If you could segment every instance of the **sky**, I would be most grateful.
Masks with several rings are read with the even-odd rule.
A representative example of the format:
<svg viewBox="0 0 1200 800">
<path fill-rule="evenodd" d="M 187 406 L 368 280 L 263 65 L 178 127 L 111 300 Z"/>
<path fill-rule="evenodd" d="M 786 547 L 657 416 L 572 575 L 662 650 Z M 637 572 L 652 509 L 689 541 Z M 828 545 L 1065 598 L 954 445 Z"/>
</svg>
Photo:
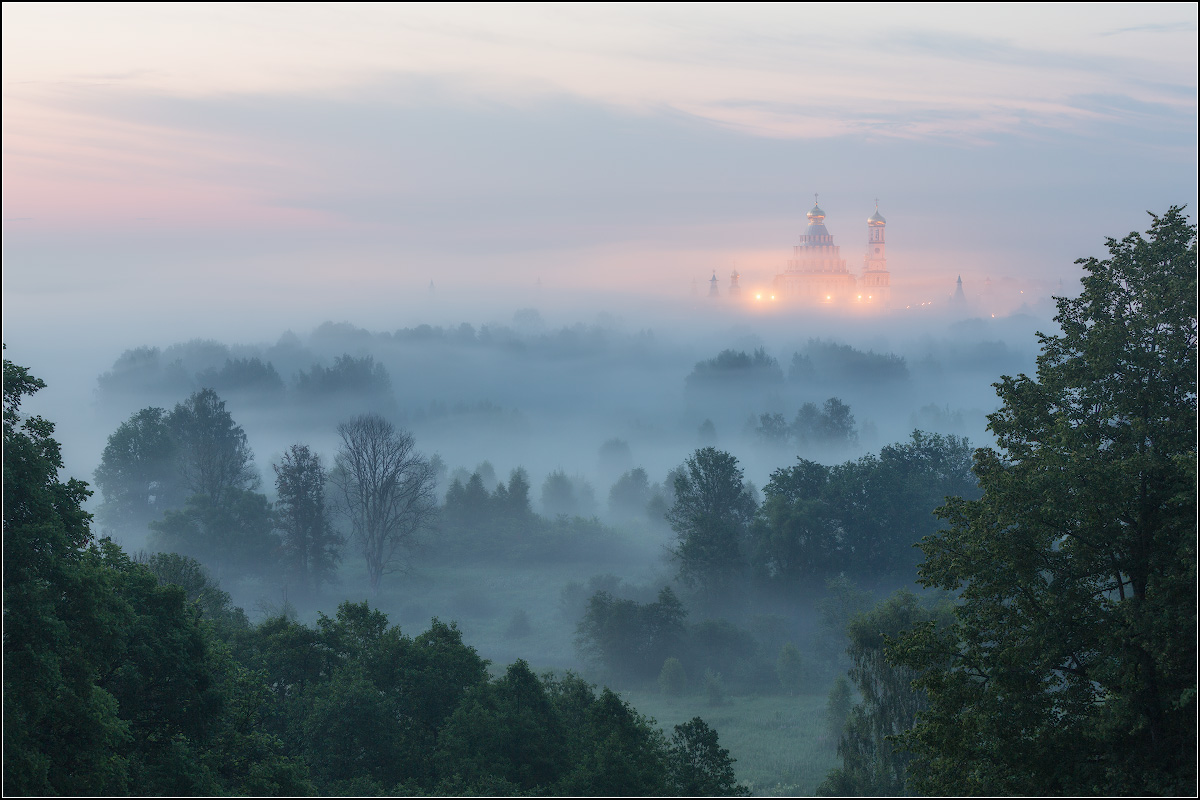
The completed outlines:
<svg viewBox="0 0 1200 800">
<path fill-rule="evenodd" d="M 889 265 L 896 290 L 950 292 L 959 274 L 969 291 L 989 278 L 1045 293 L 1077 279 L 1076 257 L 1104 254 L 1104 239 L 1149 227 L 1146 212 L 1196 202 L 1197 11 L 1195 4 L 764 5 L 3 4 L 3 103 L 4 335 L 7 342 L 52 348 L 80 328 L 109 350 L 194 336 L 260 336 L 333 318 L 378 328 L 471 318 L 494 305 L 568 306 L 584 298 L 651 303 L 685 296 L 694 281 L 739 270 L 749 286 L 766 285 L 788 258 L 816 194 L 851 268 L 858 265 L 875 199 L 888 221 Z"/>
</svg>

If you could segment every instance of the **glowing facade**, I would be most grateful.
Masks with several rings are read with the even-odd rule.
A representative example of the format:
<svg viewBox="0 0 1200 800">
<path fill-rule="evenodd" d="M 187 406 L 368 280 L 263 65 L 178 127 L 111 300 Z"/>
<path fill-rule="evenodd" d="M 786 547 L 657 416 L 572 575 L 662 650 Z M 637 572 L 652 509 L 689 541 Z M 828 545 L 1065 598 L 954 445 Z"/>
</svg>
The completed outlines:
<svg viewBox="0 0 1200 800">
<path fill-rule="evenodd" d="M 817 204 L 808 212 L 808 228 L 793 249 L 793 258 L 788 260 L 785 271 L 777 275 L 774 282 L 775 290 L 781 297 L 807 303 L 835 304 L 856 303 L 883 305 L 890 299 L 890 275 L 887 268 L 884 233 L 886 222 L 877 209 L 868 220 L 867 250 L 861 276 L 857 277 L 850 273 L 846 260 L 841 257 L 840 249 L 824 224 L 825 212 Z"/>
</svg>

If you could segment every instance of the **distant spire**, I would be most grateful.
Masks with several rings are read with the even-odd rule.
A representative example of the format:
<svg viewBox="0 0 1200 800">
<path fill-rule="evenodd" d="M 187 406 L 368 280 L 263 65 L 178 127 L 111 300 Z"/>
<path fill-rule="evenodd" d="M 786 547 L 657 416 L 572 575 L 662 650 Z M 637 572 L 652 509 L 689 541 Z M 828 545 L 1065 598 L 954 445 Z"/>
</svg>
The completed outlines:
<svg viewBox="0 0 1200 800">
<path fill-rule="evenodd" d="M 715 274 L 715 269 L 712 276 L 710 280 L 710 287 L 709 296 L 714 297 L 718 296 L 719 292 L 718 287 L 718 280 Z"/>
</svg>

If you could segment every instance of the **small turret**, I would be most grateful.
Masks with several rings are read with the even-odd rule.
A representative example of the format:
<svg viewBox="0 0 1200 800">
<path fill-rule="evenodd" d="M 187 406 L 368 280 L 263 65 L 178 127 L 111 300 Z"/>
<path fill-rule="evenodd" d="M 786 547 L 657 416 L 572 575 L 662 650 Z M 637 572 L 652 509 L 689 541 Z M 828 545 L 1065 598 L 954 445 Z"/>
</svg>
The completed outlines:
<svg viewBox="0 0 1200 800">
<path fill-rule="evenodd" d="M 709 297 L 717 297 L 719 294 L 718 284 L 718 280 L 715 274 L 715 269 L 710 280 L 710 284 Z"/>
</svg>

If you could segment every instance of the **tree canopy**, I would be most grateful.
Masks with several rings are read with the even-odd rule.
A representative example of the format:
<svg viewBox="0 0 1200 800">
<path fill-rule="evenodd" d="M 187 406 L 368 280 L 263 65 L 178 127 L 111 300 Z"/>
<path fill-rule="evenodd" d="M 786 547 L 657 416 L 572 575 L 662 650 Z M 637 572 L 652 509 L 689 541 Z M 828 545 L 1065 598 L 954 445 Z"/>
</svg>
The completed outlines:
<svg viewBox="0 0 1200 800">
<path fill-rule="evenodd" d="M 930 707 L 903 743 L 914 752 L 909 788 L 932 794 L 1194 794 L 1196 787 L 1196 230 L 1177 206 L 1154 218 L 1148 233 L 1108 241 L 1109 258 L 1084 260 L 1083 294 L 1058 300 L 1059 335 L 1042 335 L 1037 376 L 1004 377 L 996 386 L 1003 407 L 988 418 L 999 448 L 976 450 L 973 467 L 984 493 L 979 500 L 952 499 L 939 512 L 950 528 L 923 541 L 922 583 L 961 593 L 953 625 L 925 628 L 904 638 L 894 655 L 910 667 L 926 670 L 917 684 L 928 692 Z"/>
</svg>

